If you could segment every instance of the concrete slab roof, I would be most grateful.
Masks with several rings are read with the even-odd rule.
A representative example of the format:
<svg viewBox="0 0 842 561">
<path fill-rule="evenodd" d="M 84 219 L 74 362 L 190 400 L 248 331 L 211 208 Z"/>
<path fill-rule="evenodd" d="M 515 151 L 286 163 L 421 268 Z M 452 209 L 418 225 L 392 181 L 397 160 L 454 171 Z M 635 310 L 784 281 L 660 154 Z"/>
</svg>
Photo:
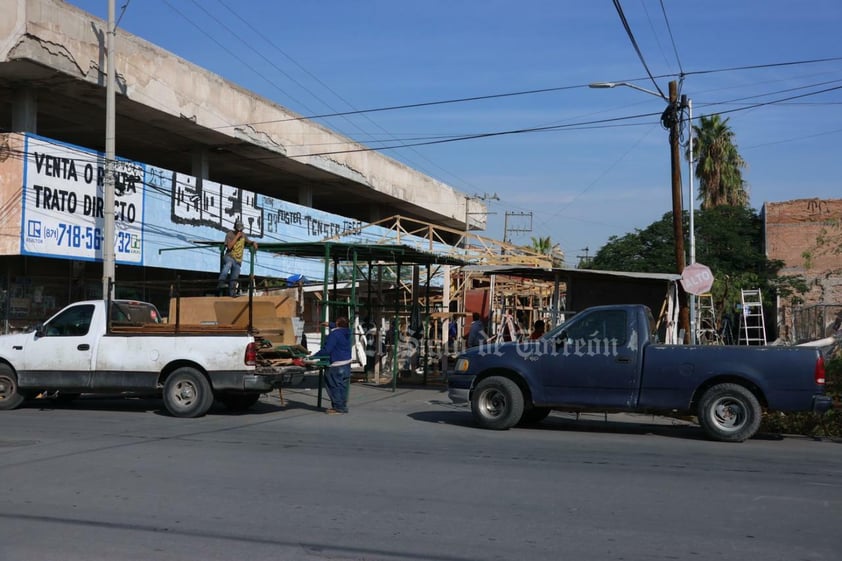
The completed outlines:
<svg viewBox="0 0 842 561">
<path fill-rule="evenodd" d="M 365 148 L 357 143 L 133 35 L 118 28 L 115 40 L 117 79 L 116 127 L 116 152 L 121 156 L 185 173 L 193 173 L 197 151 L 206 157 L 209 179 L 292 202 L 300 202 L 305 190 L 313 208 L 369 222 L 395 214 L 457 229 L 464 228 L 469 203 L 474 211 L 482 205 L 455 189 L 378 152 L 366 151 L 310 157 L 303 146 L 323 144 Z M 15 104 L 34 104 L 37 108 L 37 130 L 24 130 L 54 139 L 104 151 L 105 135 L 105 22 L 61 0 L 0 0 L 0 129 L 15 130 Z M 484 228 L 484 214 L 472 212 L 471 226 Z"/>
</svg>

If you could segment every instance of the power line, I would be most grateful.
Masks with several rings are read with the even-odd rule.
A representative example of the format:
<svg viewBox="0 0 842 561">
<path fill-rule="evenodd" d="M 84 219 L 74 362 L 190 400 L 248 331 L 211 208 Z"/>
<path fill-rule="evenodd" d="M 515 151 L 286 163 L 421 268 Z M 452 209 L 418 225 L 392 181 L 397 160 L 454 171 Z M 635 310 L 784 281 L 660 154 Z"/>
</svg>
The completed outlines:
<svg viewBox="0 0 842 561">
<path fill-rule="evenodd" d="M 694 71 L 684 72 L 684 76 L 729 72 L 740 70 L 751 70 L 771 68 L 819 63 L 841 61 L 842 57 L 829 57 L 827 58 L 811 59 L 799 61 L 793 61 L 777 63 L 771 63 L 756 65 L 750 65 L 717 69 Z"/>
<path fill-rule="evenodd" d="M 384 106 L 331 113 L 326 113 L 289 117 L 278 119 L 226 125 L 215 127 L 217 129 L 304 120 L 314 120 L 340 116 L 418 108 L 503 98 L 588 88 L 588 84 L 578 84 L 576 85 L 558 86 L 493 94 L 469 96 L 424 102 L 416 102 Z M 683 72 L 683 76 L 710 74 L 743 70 L 752 70 L 840 61 L 842 57 L 826 58 L 742 66 Z M 615 82 L 635 82 L 652 78 L 656 79 L 665 78 L 677 78 L 677 74 L 663 74 L 652 77 L 637 77 L 610 81 Z"/>
<path fill-rule="evenodd" d="M 582 88 L 586 88 L 587 84 L 553 87 L 496 94 L 491 94 L 425 102 L 420 102 L 363 109 L 336 113 L 322 114 L 254 122 L 227 126 L 234 127 L 248 125 L 254 125 L 301 120 L 312 120 L 338 116 L 398 110 L 477 101 L 500 98 L 520 96 Z"/>
<path fill-rule="evenodd" d="M 441 144 L 478 139 L 538 132 L 566 130 L 579 128 L 584 126 L 611 123 L 654 116 L 661 116 L 663 112 L 657 112 L 583 122 L 557 125 L 524 128 L 455 136 L 448 138 L 414 143 L 403 146 L 420 146 Z M 829 92 L 839 90 L 842 86 L 837 86 L 817 91 L 766 102 L 761 102 L 742 107 L 729 110 L 718 111 L 710 114 L 724 114 L 748 110 Z M 398 148 L 402 146 L 382 146 L 377 148 L 363 147 L 353 149 L 321 152 L 305 154 L 296 154 L 288 156 L 294 158 L 313 157 L 344 153 L 362 152 Z"/>
<path fill-rule="evenodd" d="M 663 0 L 660 0 L 660 4 L 664 19 L 670 38 L 673 48 L 677 63 L 682 76 L 684 75 L 684 73 L 680 58 L 678 52 L 676 44 L 668 18 L 665 9 Z"/>
<path fill-rule="evenodd" d="M 652 116 L 656 115 L 660 116 L 662 112 L 656 112 L 632 116 L 612 118 L 579 123 L 524 128 L 455 136 L 448 138 L 437 140 L 419 142 L 406 145 L 390 146 L 382 146 L 378 148 L 363 147 L 356 149 L 341 150 L 315 153 L 290 155 L 290 158 L 313 157 L 337 154 L 393 149 L 403 146 L 421 146 L 450 143 L 460 141 L 537 132 L 559 130 L 580 127 L 584 125 L 591 125 Z"/>
<path fill-rule="evenodd" d="M 613 0 L 613 3 L 625 30 L 638 56 L 655 88 L 663 99 L 667 99 L 665 95 L 654 78 L 645 60 L 628 22 L 626 18 L 619 0 Z"/>
<path fill-rule="evenodd" d="M 250 31 L 258 36 L 309 76 L 335 96 L 354 110 L 347 112 L 337 112 L 330 104 L 278 66 L 274 61 L 267 57 L 259 50 L 249 43 L 245 41 L 224 22 L 212 14 L 195 0 L 192 0 L 193 4 L 201 10 L 221 27 L 226 30 L 259 56 L 272 67 L 324 105 L 333 111 L 332 116 L 342 117 L 349 125 L 364 135 L 368 134 L 358 125 L 346 117 L 350 114 L 362 114 L 354 106 L 312 73 L 301 65 L 269 38 L 262 33 L 228 6 L 224 1 L 218 0 L 219 4 L 246 26 Z M 412 152 L 423 159 L 428 163 L 448 175 L 464 183 L 468 182 L 440 166 L 413 148 Z M 393 141 L 400 142 L 402 141 L 366 115 L 362 115 L 370 123 L 386 134 L 391 136 Z M 278 88 L 284 95 L 290 95 L 283 90 Z M 284 120 L 299 120 L 296 118 Z M 406 158 L 410 163 L 413 160 Z M 248 123 L 252 125 L 261 123 Z M 253 71 L 253 67 L 247 66 Z"/>
<path fill-rule="evenodd" d="M 285 94 L 292 100 L 309 110 L 306 105 L 284 90 L 277 84 L 267 78 L 264 74 L 259 72 L 245 60 L 235 54 L 219 41 L 211 36 L 196 23 L 193 19 L 188 17 L 179 10 L 168 0 L 162 1 L 175 12 L 205 35 L 221 49 L 227 53 L 257 75 L 260 76 L 279 91 Z"/>
</svg>

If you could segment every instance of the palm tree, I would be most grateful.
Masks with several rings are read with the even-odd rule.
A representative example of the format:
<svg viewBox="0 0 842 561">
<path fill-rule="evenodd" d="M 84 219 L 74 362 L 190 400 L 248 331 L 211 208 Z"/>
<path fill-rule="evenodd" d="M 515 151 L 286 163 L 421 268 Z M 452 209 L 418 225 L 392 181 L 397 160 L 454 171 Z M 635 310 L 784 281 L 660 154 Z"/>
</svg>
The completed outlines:
<svg viewBox="0 0 842 561">
<path fill-rule="evenodd" d="M 544 237 L 531 237 L 532 246 L 531 249 L 536 253 L 543 255 L 547 255 L 550 253 L 552 245 L 551 238 L 548 236 Z"/>
<path fill-rule="evenodd" d="M 560 244 L 553 244 L 549 235 L 545 237 L 531 237 L 532 245 L 531 250 L 539 254 L 549 256 L 552 264 L 555 267 L 559 267 L 563 265 L 564 255 L 560 248 Z"/>
<path fill-rule="evenodd" d="M 747 207 L 749 202 L 746 183 L 743 179 L 741 169 L 748 165 L 740 155 L 734 142 L 735 134 L 728 125 L 728 118 L 724 119 L 715 114 L 709 117 L 701 116 L 699 126 L 693 126 L 695 139 L 694 156 L 697 160 L 695 175 L 699 180 L 699 198 L 702 210 L 724 205 Z"/>
</svg>

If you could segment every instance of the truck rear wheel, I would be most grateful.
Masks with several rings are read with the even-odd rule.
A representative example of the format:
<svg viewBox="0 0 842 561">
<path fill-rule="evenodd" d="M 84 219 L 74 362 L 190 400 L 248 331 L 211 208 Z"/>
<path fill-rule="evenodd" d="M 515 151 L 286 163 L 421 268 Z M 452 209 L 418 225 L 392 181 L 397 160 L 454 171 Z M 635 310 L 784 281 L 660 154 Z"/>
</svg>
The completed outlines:
<svg viewBox="0 0 842 561">
<path fill-rule="evenodd" d="M 759 402 L 754 394 L 742 385 L 730 383 L 723 383 L 712 387 L 704 393 L 699 403 L 698 414 L 699 424 L 710 439 L 728 442 L 741 442 L 752 437 L 759 429 L 762 411 Z"/>
<path fill-rule="evenodd" d="M 213 403 L 213 393 L 209 383 L 202 373 L 193 368 L 183 367 L 177 369 L 169 375 L 164 386 L 163 397 L 165 406 L 169 413 L 176 417 L 191 418 L 205 415 Z"/>
<path fill-rule="evenodd" d="M 25 397 L 21 392 L 17 384 L 17 379 L 15 374 L 11 367 L 5 364 L 0 364 L 0 410 L 10 410 L 15 409 L 23 403 Z"/>
<path fill-rule="evenodd" d="M 504 430 L 513 427 L 520 421 L 524 411 L 524 400 L 522 392 L 515 382 L 505 377 L 495 376 L 482 380 L 475 389 L 472 396 L 472 414 L 478 425 L 484 428 L 496 430 Z"/>
</svg>

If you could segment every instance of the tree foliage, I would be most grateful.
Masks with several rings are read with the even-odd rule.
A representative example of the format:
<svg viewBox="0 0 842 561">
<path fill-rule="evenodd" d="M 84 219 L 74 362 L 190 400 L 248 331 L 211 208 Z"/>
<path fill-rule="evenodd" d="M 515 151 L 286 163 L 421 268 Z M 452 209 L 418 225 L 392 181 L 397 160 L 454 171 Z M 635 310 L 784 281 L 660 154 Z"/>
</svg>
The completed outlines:
<svg viewBox="0 0 842 561">
<path fill-rule="evenodd" d="M 721 119 L 719 115 L 713 115 L 709 117 L 701 116 L 699 126 L 693 126 L 695 139 L 694 148 L 694 158 L 697 162 L 694 175 L 699 179 L 699 199 L 702 210 L 723 205 L 730 206 L 747 206 L 749 200 L 745 181 L 742 175 L 742 170 L 747 164 L 738 151 L 735 141 L 735 134 L 728 125 L 728 119 Z"/>
<path fill-rule="evenodd" d="M 530 249 L 536 253 L 549 256 L 554 266 L 563 266 L 563 256 L 560 249 L 559 244 L 553 244 L 550 236 L 544 237 L 531 237 L 531 245 Z"/>
<path fill-rule="evenodd" d="M 544 255 L 549 255 L 552 247 L 551 237 L 547 236 L 548 237 L 531 237 L 532 249 L 537 253 Z"/>
<path fill-rule="evenodd" d="M 743 206 L 718 206 L 696 211 L 694 215 L 696 248 L 696 261 L 707 265 L 714 274 L 715 282 L 711 291 L 718 317 L 733 310 L 741 300 L 741 289 L 761 289 L 765 299 L 771 304 L 774 295 L 796 298 L 807 289 L 803 277 L 779 277 L 778 273 L 784 265 L 782 261 L 767 259 L 763 249 L 763 219 L 751 209 Z M 665 214 L 661 219 L 645 228 L 619 237 L 614 235 L 597 253 L 589 265 L 590 269 L 657 273 L 676 272 L 672 223 L 672 212 Z M 689 232 L 689 214 L 684 213 L 684 233 Z M 685 247 L 689 247 L 689 242 L 685 239 Z"/>
</svg>

